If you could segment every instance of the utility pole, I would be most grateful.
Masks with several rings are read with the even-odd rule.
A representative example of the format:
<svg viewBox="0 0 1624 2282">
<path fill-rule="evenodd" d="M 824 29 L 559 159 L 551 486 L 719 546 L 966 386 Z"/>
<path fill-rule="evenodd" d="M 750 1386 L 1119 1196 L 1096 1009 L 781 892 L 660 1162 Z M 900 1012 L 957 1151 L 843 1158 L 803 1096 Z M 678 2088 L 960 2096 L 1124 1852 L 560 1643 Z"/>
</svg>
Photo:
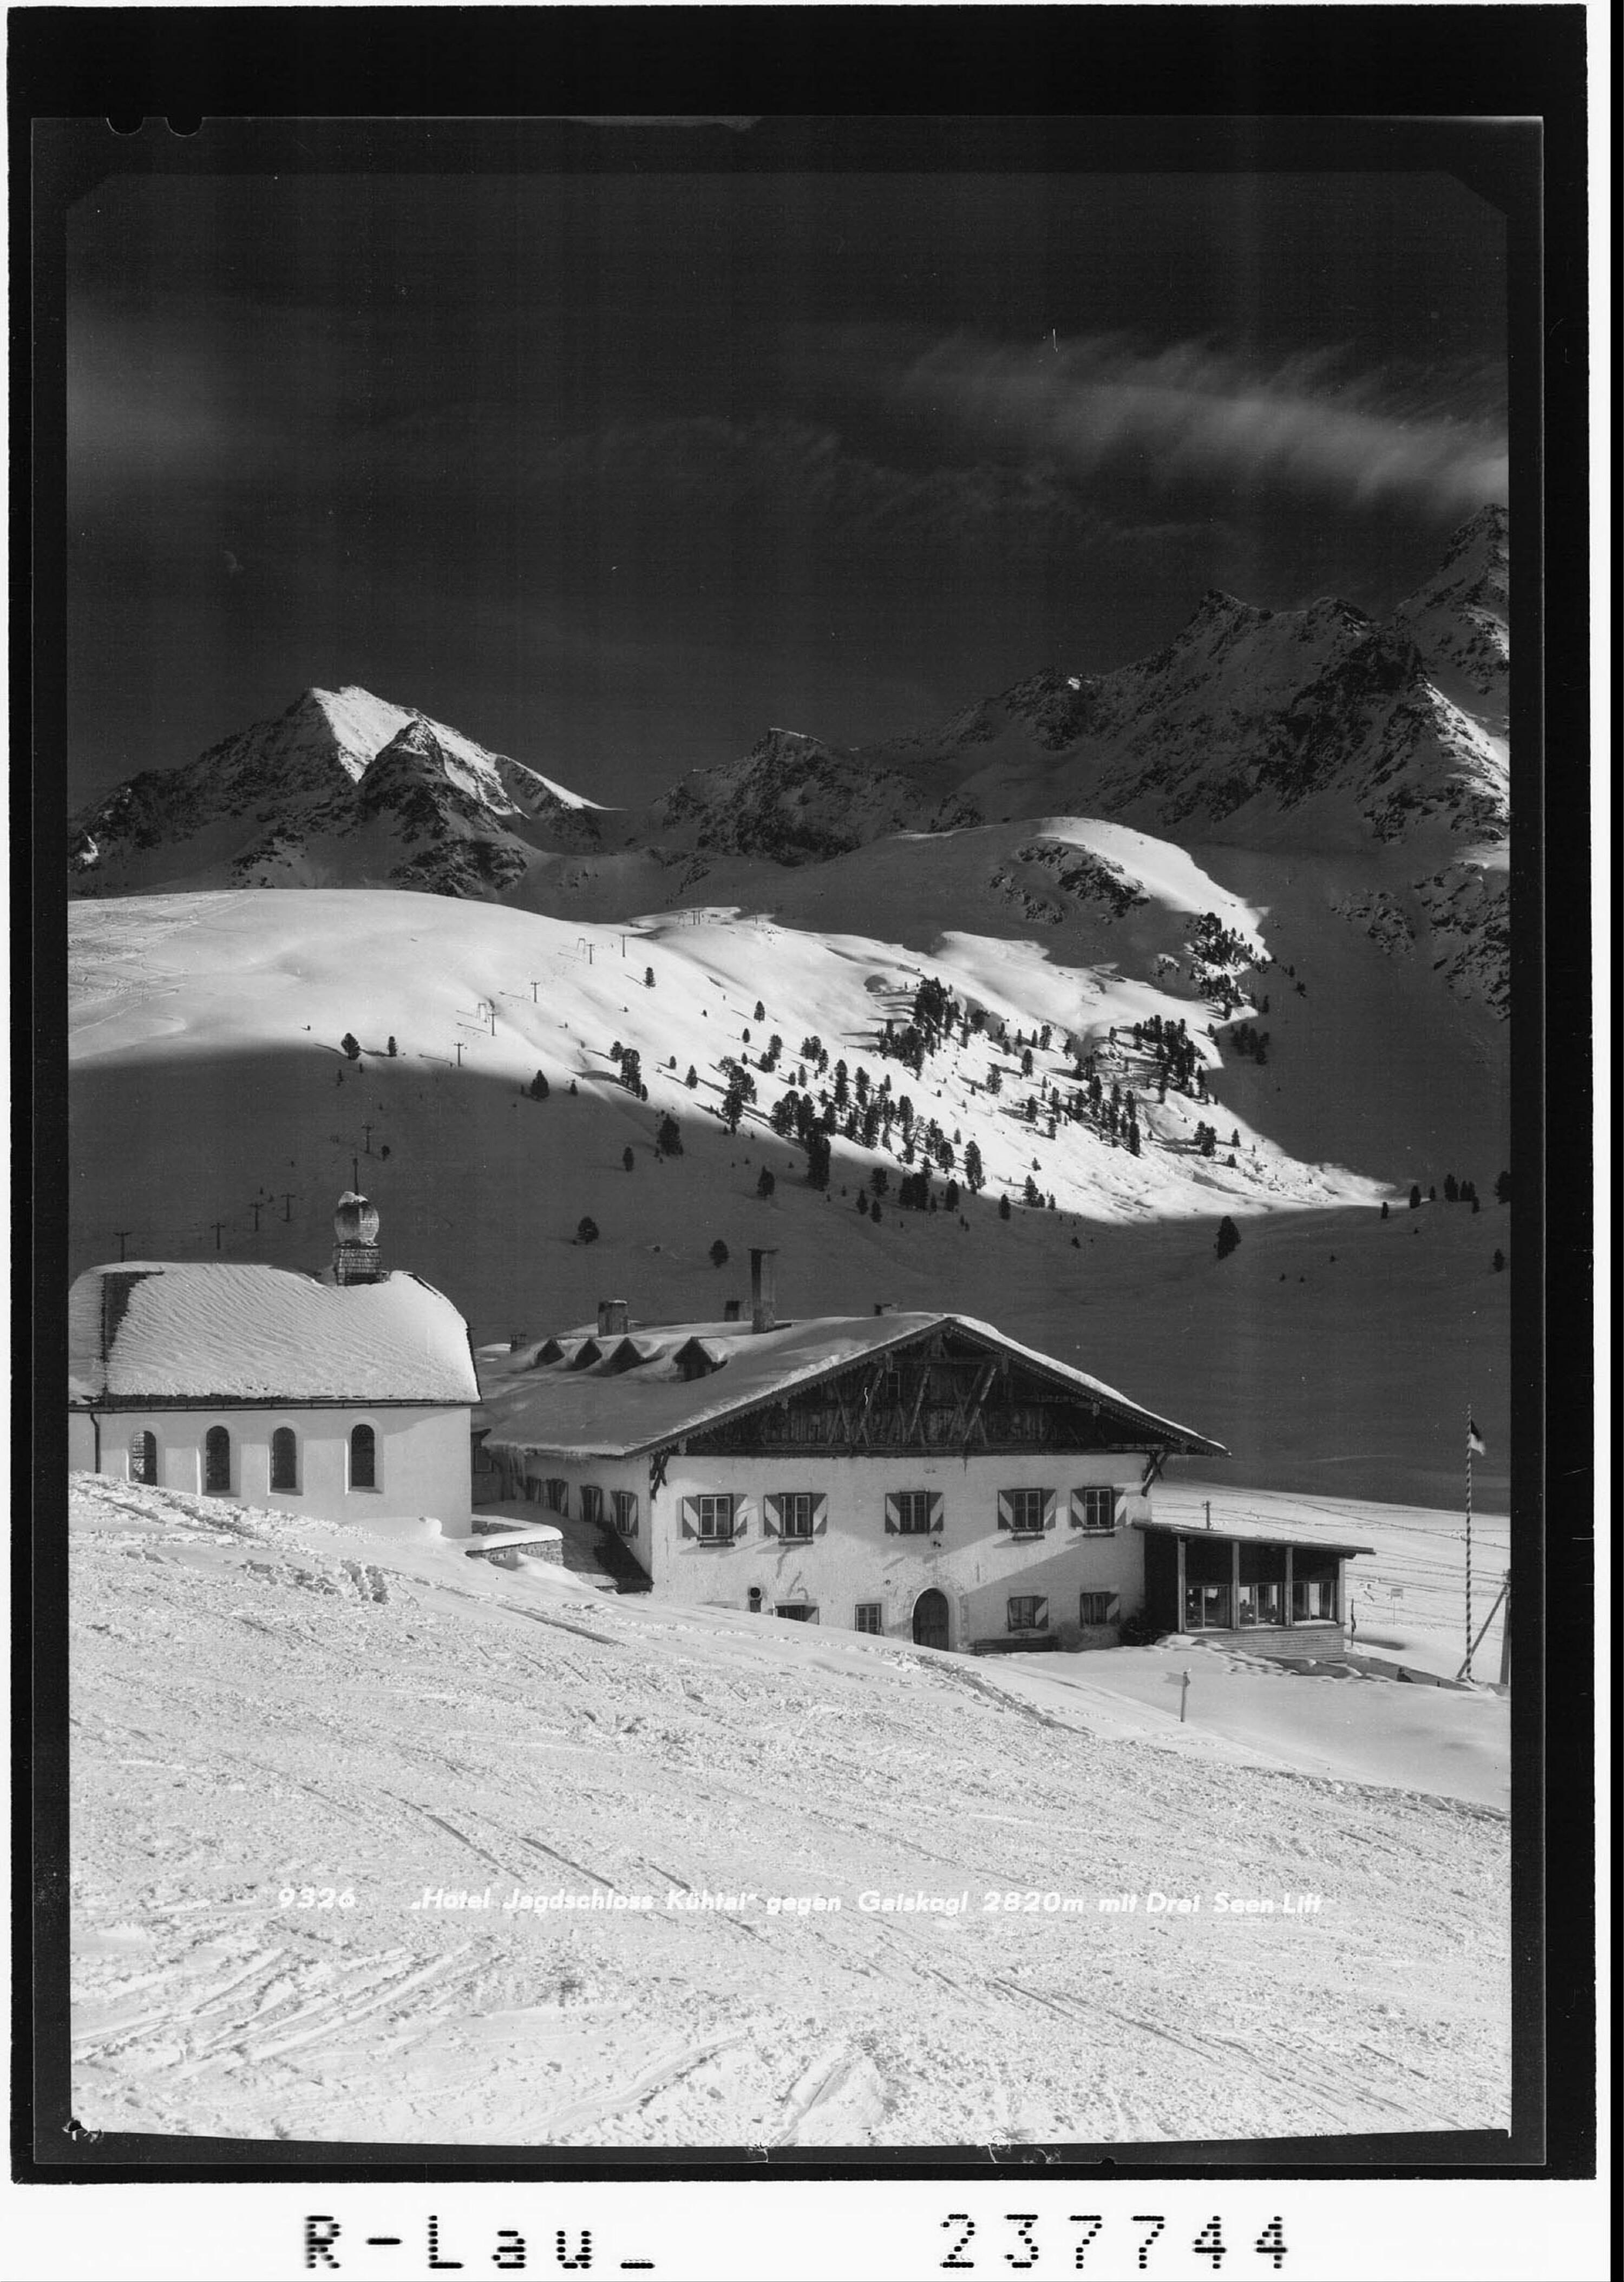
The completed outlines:
<svg viewBox="0 0 1624 2282">
<path fill-rule="evenodd" d="M 455 1041 L 456 1067 L 460 1069 L 462 1065 L 462 1060 L 463 1047 L 462 1042 Z"/>
<path fill-rule="evenodd" d="M 217 1253 L 222 1249 L 221 1238 L 224 1222 L 217 1220 L 213 1225 L 214 1230 Z"/>
<path fill-rule="evenodd" d="M 259 1200 L 252 1201 L 249 1208 L 253 1215 L 253 1232 L 257 1235 L 260 1231 L 260 1216 L 261 1206 Z"/>
<path fill-rule="evenodd" d="M 352 1159 L 352 1189 L 359 1192 L 359 1184 L 358 1159 L 353 1154 Z"/>
<path fill-rule="evenodd" d="M 1209 1531 L 1211 1527 L 1211 1510 L 1210 1500 L 1204 1500 L 1205 1527 Z"/>
<path fill-rule="evenodd" d="M 284 1206 L 284 1222 L 291 1222 L 291 1205 L 295 1192 L 283 1192 L 283 1199 Z"/>
<path fill-rule="evenodd" d="M 363 1122 L 363 1145 L 365 1153 L 371 1154 L 369 1137 L 372 1126 L 369 1122 Z"/>
<path fill-rule="evenodd" d="M 123 1261 L 126 1258 L 126 1246 L 128 1238 L 133 1231 L 120 1230 L 115 1232 L 120 1247 L 119 1261 Z"/>
<path fill-rule="evenodd" d="M 538 1004 L 539 982 L 532 980 L 531 983 L 532 993 L 532 1004 Z"/>
<path fill-rule="evenodd" d="M 1472 1462 L 1476 1432 L 1469 1401 L 1467 1426 L 1465 1494 L 1465 1654 L 1460 1674 L 1469 1681 L 1472 1678 L 1472 1662 L 1473 1644 L 1472 1624 Z"/>
</svg>

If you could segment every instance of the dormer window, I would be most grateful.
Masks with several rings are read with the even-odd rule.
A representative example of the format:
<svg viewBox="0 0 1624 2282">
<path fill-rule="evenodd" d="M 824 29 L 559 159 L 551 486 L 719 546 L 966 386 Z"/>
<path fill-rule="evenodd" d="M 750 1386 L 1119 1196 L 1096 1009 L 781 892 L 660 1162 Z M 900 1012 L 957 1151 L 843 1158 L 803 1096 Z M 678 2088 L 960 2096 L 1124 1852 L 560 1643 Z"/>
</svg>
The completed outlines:
<svg viewBox="0 0 1624 2282">
<path fill-rule="evenodd" d="M 723 1368 L 727 1359 L 726 1354 L 700 1338 L 695 1337 L 686 1341 L 676 1352 L 673 1359 L 680 1377 L 685 1380 L 695 1380 Z"/>
</svg>

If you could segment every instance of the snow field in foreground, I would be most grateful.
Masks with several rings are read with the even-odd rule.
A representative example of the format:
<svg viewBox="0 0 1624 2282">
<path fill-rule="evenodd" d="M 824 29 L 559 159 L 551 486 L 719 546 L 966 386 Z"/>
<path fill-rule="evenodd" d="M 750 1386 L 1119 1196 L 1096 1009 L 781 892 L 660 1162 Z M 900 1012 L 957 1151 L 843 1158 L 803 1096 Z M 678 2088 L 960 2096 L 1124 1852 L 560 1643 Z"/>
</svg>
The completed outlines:
<svg viewBox="0 0 1624 2282">
<path fill-rule="evenodd" d="M 493 1572 L 425 1528 L 376 1535 L 78 1476 L 73 1505 L 74 2112 L 85 2126 L 284 2138 L 586 2145 L 963 2145 L 1024 2138 L 1124 2141 L 1500 2126 L 1507 2118 L 1506 1822 L 1491 1809 L 1426 1794 L 1418 1757 L 1403 1790 L 1315 1773 L 1325 1739 L 1299 1732 L 1303 1698 L 1434 1697 L 1465 1719 L 1497 1713 L 1495 1699 L 1272 1678 L 1278 1725 L 1240 1742 L 1080 1682 L 1110 1657 L 1053 1658 L 1047 1676 L 730 1612 L 588 1595 L 564 1572 Z M 502 1910 L 514 1893 L 649 1896 L 649 1909 Z M 959 1912 L 862 1909 L 863 1896 L 968 1898 Z M 493 1895 L 490 1912 L 420 1906 L 424 1890 Z M 806 1915 L 768 1911 L 773 1895 L 839 1901 Z M 1217 1895 L 1277 1903 L 1270 1914 L 1218 1912 Z M 734 1895 L 734 1907 L 695 1910 L 682 1896 Z"/>
</svg>

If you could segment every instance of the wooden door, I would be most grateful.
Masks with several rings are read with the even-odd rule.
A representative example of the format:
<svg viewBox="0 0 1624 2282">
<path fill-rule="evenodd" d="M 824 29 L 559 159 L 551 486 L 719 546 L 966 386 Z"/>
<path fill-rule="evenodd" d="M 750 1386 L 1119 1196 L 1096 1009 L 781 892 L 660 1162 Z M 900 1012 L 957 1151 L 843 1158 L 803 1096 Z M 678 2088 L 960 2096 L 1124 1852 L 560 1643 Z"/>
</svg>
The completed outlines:
<svg viewBox="0 0 1624 2282">
<path fill-rule="evenodd" d="M 949 1647 L 949 1610 L 945 1595 L 937 1588 L 929 1588 L 919 1596 L 914 1605 L 913 1618 L 913 1634 L 915 1643 L 939 1649 Z"/>
</svg>

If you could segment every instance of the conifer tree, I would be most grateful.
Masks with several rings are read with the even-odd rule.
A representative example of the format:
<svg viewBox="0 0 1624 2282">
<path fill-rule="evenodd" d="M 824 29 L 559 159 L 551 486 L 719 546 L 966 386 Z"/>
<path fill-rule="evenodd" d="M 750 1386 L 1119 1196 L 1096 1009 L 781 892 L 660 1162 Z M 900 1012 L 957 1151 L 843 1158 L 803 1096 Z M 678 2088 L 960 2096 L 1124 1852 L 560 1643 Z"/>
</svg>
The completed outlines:
<svg viewBox="0 0 1624 2282">
<path fill-rule="evenodd" d="M 623 1151 L 622 1160 L 624 1170 L 629 1174 L 634 1169 L 634 1154 L 632 1147 L 628 1145 Z"/>
<path fill-rule="evenodd" d="M 1230 1255 L 1239 1246 L 1240 1238 L 1239 1231 L 1231 1217 L 1225 1216 L 1220 1221 L 1215 1241 L 1215 1253 L 1217 1259 L 1221 1260 Z"/>
<path fill-rule="evenodd" d="M 998 1210 L 1000 1220 L 1008 1221 L 1011 1216 L 1011 1208 L 1008 1195 L 1000 1195 Z"/>
<path fill-rule="evenodd" d="M 756 1192 L 758 1199 L 764 1201 L 772 1198 L 775 1188 L 775 1178 L 772 1171 L 764 1166 L 759 1172 Z"/>
<path fill-rule="evenodd" d="M 589 1215 L 584 1215 L 578 1223 L 575 1241 L 584 1246 L 598 1240 L 600 1232 L 596 1223 Z"/>
<path fill-rule="evenodd" d="M 656 987 L 654 971 L 651 966 L 646 967 L 643 980 L 645 988 L 652 989 Z"/>
<path fill-rule="evenodd" d="M 397 1041 L 392 1034 L 388 1038 L 386 1044 L 386 1053 L 389 1058 L 396 1058 L 398 1054 Z"/>
<path fill-rule="evenodd" d="M 361 1050 L 358 1042 L 353 1034 L 346 1032 L 341 1042 L 342 1050 L 347 1058 L 352 1060 L 359 1059 Z"/>
<path fill-rule="evenodd" d="M 549 1087 L 544 1073 L 538 1068 L 528 1089 L 530 1098 L 538 1101 L 546 1099 L 548 1096 Z"/>
<path fill-rule="evenodd" d="M 662 1117 L 656 1134 L 656 1148 L 658 1154 L 674 1156 L 683 1153 L 680 1129 L 675 1118 L 668 1114 Z"/>
<path fill-rule="evenodd" d="M 714 1268 L 719 1269 L 727 1263 L 729 1256 L 728 1247 L 720 1238 L 715 1239 L 710 1248 L 709 1256 Z"/>
</svg>

